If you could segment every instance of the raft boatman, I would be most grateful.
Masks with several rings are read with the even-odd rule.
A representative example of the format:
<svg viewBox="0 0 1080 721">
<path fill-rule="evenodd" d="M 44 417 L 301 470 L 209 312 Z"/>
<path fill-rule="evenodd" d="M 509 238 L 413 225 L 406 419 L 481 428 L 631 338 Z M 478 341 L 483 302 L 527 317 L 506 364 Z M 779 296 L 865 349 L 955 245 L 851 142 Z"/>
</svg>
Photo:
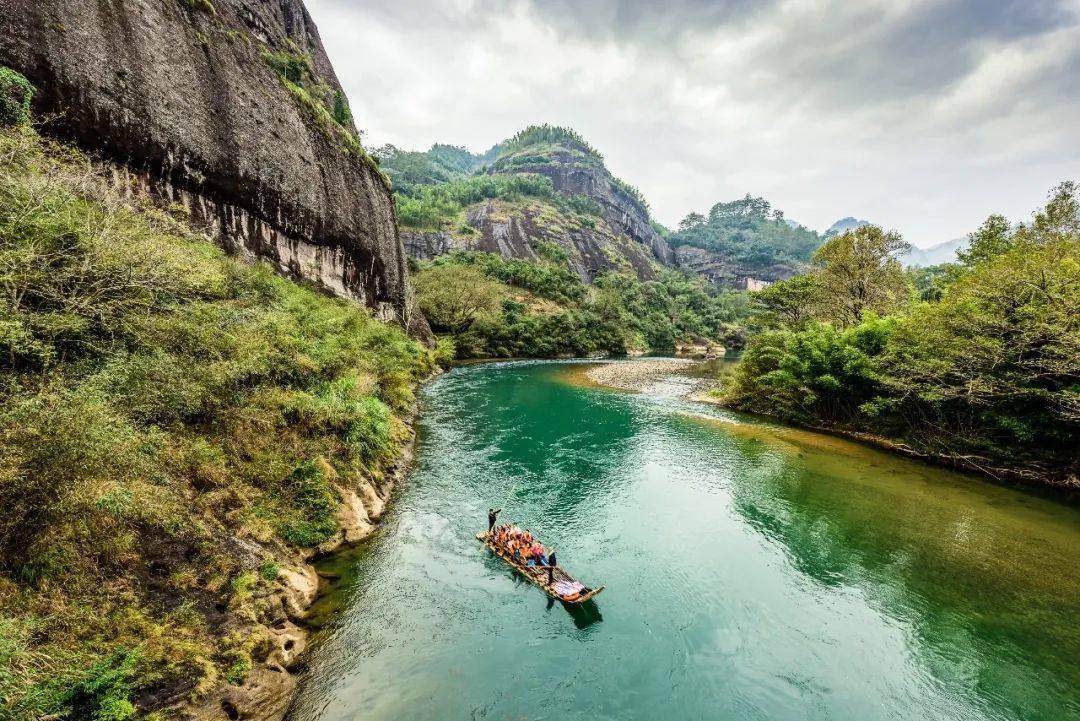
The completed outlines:
<svg viewBox="0 0 1080 721">
<path fill-rule="evenodd" d="M 492 533 L 494 525 L 496 521 L 497 516 L 503 509 L 497 509 L 489 508 L 488 515 L 489 531 L 489 535 Z"/>
<path fill-rule="evenodd" d="M 555 548 L 552 548 L 548 556 L 548 563 L 547 567 L 548 573 L 548 586 L 553 585 L 553 573 L 557 563 Z"/>
</svg>

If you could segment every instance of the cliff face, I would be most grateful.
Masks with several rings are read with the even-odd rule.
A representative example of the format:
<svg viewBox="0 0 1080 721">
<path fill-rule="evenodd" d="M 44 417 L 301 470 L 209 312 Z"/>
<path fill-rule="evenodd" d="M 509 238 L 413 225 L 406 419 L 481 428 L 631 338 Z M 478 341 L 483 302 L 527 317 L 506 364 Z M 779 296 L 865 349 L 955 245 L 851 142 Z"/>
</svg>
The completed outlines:
<svg viewBox="0 0 1080 721">
<path fill-rule="evenodd" d="M 526 152 L 502 157 L 494 163 L 489 172 L 496 173 L 514 172 L 519 173 L 536 173 L 550 178 L 556 190 L 568 197 L 578 195 L 588 197 L 599 205 L 601 217 L 612 230 L 624 234 L 631 240 L 645 248 L 645 255 L 651 255 L 662 264 L 671 265 L 675 259 L 669 246 L 651 226 L 647 207 L 620 184 L 603 165 L 595 162 L 580 162 L 580 154 L 570 150 L 558 150 L 546 155 L 537 155 Z"/>
<path fill-rule="evenodd" d="M 413 312 L 404 254 L 398 237 L 392 195 L 374 163 L 361 151 L 340 87 L 311 18 L 300 0 L 4 0 L 0 5 L 0 62 L 24 73 L 37 88 L 35 111 L 48 119 L 46 130 L 120 163 L 155 194 L 187 207 L 195 219 L 216 228 L 225 247 L 249 257 L 269 259 L 289 274 L 309 280 L 374 308 L 383 319 L 395 318 L 418 331 L 425 323 Z"/>
<path fill-rule="evenodd" d="M 466 210 L 466 225 L 453 231 L 401 231 L 406 253 L 419 260 L 426 260 L 457 250 L 475 250 L 500 254 L 506 258 L 537 260 L 542 258 L 542 244 L 555 244 L 565 253 L 569 267 L 585 282 L 589 282 L 600 272 L 611 269 L 623 269 L 633 272 L 643 279 L 654 277 L 657 261 L 648 248 L 640 244 L 601 218 L 584 218 L 541 201 L 508 201 L 493 199 L 474 204 Z"/>
<path fill-rule="evenodd" d="M 800 269 L 788 264 L 759 265 L 751 266 L 721 254 L 691 246 L 678 246 L 674 252 L 678 266 L 701 276 L 718 288 L 745 290 L 759 290 L 775 282 L 788 279 L 797 274 Z"/>
<path fill-rule="evenodd" d="M 637 192 L 614 177 L 606 168 L 600 155 L 568 128 L 533 127 L 482 156 L 470 156 L 473 165 L 439 181 L 446 170 L 438 145 L 427 153 L 408 153 L 407 164 L 401 154 L 392 153 L 383 161 L 390 174 L 408 181 L 407 172 L 430 164 L 426 180 L 400 183 L 404 194 L 419 197 L 416 186 L 467 182 L 467 177 L 476 171 L 498 180 L 540 176 L 551 182 L 547 194 L 506 194 L 475 201 L 462 208 L 458 216 L 443 220 L 438 230 L 403 228 L 403 244 L 413 258 L 424 260 L 455 250 L 480 250 L 518 259 L 535 260 L 543 256 L 553 243 L 565 255 L 569 266 L 586 282 L 605 270 L 626 270 L 645 280 L 654 277 L 658 269 L 676 263 L 672 250 L 651 224 L 648 208 Z M 491 164 L 478 171 L 479 167 L 493 157 Z"/>
</svg>

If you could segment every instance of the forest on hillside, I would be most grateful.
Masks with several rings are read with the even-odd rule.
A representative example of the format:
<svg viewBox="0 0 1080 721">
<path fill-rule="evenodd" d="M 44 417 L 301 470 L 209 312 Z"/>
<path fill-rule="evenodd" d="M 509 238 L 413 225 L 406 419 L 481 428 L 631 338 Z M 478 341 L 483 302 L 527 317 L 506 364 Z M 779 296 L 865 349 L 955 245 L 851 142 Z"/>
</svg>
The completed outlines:
<svg viewBox="0 0 1080 721">
<path fill-rule="evenodd" d="M 421 264 L 414 278 L 420 305 L 435 331 L 442 333 L 458 358 L 495 357 L 576 357 L 649 351 L 673 353 L 678 342 L 718 342 L 729 347 L 742 347 L 744 331 L 739 321 L 746 316 L 746 293 L 716 292 L 701 279 L 673 270 L 664 271 L 654 280 L 642 281 L 630 273 L 610 272 L 598 276 L 592 284 L 586 284 L 566 268 L 565 255 L 553 244 L 541 248 L 542 260 L 505 259 L 495 254 L 458 251 Z"/>
<path fill-rule="evenodd" d="M 748 195 L 741 199 L 713 204 L 707 214 L 692 212 L 681 221 L 676 231 L 668 238 L 672 246 L 688 245 L 716 253 L 749 266 L 764 267 L 777 264 L 787 264 L 797 267 L 808 262 L 813 252 L 823 240 L 819 234 L 800 225 L 789 223 L 781 210 L 772 207 L 768 200 Z"/>
<path fill-rule="evenodd" d="M 719 395 L 731 406 L 802 424 L 863 431 L 894 440 L 913 452 L 999 477 L 1017 477 L 1076 486 L 1080 463 L 1080 321 L 1080 194 L 1073 181 L 1057 186 L 1032 221 L 1015 226 L 996 214 L 975 231 L 957 263 L 905 272 L 897 258 L 909 248 L 898 234 L 868 225 L 835 236 L 813 253 L 811 271 L 751 295 L 752 323 L 761 331 L 752 337 L 740 367 Z"/>
</svg>

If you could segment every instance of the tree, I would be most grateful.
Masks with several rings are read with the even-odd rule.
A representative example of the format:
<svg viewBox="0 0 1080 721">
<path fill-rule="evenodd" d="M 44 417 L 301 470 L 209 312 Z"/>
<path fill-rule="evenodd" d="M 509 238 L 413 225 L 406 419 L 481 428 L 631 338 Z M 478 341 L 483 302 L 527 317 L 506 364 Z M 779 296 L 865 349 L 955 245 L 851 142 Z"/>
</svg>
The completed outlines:
<svg viewBox="0 0 1080 721">
<path fill-rule="evenodd" d="M 689 212 L 680 222 L 678 228 L 679 231 L 688 231 L 705 224 L 706 220 L 705 216 L 700 213 L 694 212 Z"/>
<path fill-rule="evenodd" d="M 960 267 L 954 263 L 944 263 L 940 264 L 907 269 L 908 276 L 914 286 L 919 299 L 928 302 L 937 302 L 941 300 L 947 290 L 957 279 L 961 272 Z"/>
<path fill-rule="evenodd" d="M 1072 180 L 1060 184 L 1051 191 L 1049 201 L 1044 209 L 1036 213 L 1032 224 L 1019 227 L 1016 233 L 1017 240 L 1042 244 L 1069 239 L 1075 240 L 1080 233 L 1080 187 Z"/>
<path fill-rule="evenodd" d="M 846 232 L 829 240 L 814 253 L 812 260 L 818 268 L 817 276 L 821 291 L 820 298 L 827 317 L 844 327 L 858 324 L 866 311 L 871 311 L 883 315 L 899 308 L 909 297 L 908 282 L 897 256 L 911 249 L 896 231 L 883 231 L 879 226 L 867 225 Z"/>
<path fill-rule="evenodd" d="M 777 282 L 761 290 L 750 294 L 750 302 L 754 320 L 759 325 L 766 327 L 789 326 L 797 328 L 803 326 L 812 316 L 820 291 L 818 279 L 814 274 L 808 274 Z"/>
<path fill-rule="evenodd" d="M 415 283 L 419 304 L 433 328 L 457 334 L 468 330 L 479 317 L 496 314 L 501 308 L 502 293 L 498 283 L 489 279 L 479 269 L 456 264 L 441 264 L 424 270 L 416 276 Z"/>
<path fill-rule="evenodd" d="M 970 234 L 968 248 L 964 250 L 957 250 L 957 256 L 960 262 L 968 267 L 973 267 L 1007 251 L 1013 246 L 1012 231 L 1006 218 L 1001 215 L 995 214 L 988 217 L 977 231 Z"/>
</svg>

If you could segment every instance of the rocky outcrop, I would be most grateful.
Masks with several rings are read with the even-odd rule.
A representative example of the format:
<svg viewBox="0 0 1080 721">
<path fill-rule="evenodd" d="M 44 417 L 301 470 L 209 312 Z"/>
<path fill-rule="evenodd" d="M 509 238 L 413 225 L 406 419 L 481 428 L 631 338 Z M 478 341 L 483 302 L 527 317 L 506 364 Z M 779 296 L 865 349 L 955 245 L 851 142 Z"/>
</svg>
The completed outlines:
<svg viewBox="0 0 1080 721">
<path fill-rule="evenodd" d="M 507 258 L 534 260 L 541 258 L 543 244 L 554 244 L 565 254 L 568 265 L 584 282 L 590 282 L 599 272 L 615 269 L 633 272 L 643 279 L 654 278 L 659 263 L 649 248 L 634 240 L 620 229 L 614 228 L 602 217 L 584 217 L 539 201 L 513 203 L 499 200 L 486 200 L 469 207 L 466 212 L 466 225 L 453 231 L 402 231 L 403 244 L 410 256 L 423 261 L 456 250 L 481 251 L 499 254 Z"/>
<path fill-rule="evenodd" d="M 321 581 L 312 561 L 340 551 L 343 547 L 364 540 L 376 530 L 394 488 L 408 473 L 413 457 L 413 445 L 411 441 L 403 450 L 396 464 L 380 479 L 359 477 L 354 484 L 335 486 L 342 502 L 338 510 L 339 531 L 333 538 L 314 549 L 278 550 L 281 565 L 272 590 L 258 602 L 262 610 L 258 622 L 236 626 L 236 631 L 245 637 L 256 639 L 252 653 L 252 667 L 241 683 L 221 686 L 199 702 L 172 709 L 174 716 L 185 721 L 230 721 L 234 719 L 251 719 L 259 721 L 280 721 L 286 716 L 297 687 L 310 634 L 307 622 L 308 610 L 320 595 Z M 264 556 L 268 549 L 260 549 Z"/>
<path fill-rule="evenodd" d="M 457 250 L 474 250 L 495 253 L 511 259 L 563 261 L 587 283 L 607 269 L 634 272 L 640 279 L 652 279 L 661 267 L 674 265 L 674 253 L 652 224 L 647 206 L 636 191 L 613 176 L 604 165 L 602 157 L 570 129 L 533 126 L 488 152 L 495 157 L 491 164 L 475 171 L 495 176 L 540 175 L 550 180 L 555 196 L 549 192 L 518 197 L 509 194 L 473 203 L 465 208 L 465 216 L 437 230 L 403 230 L 402 239 L 408 255 L 422 261 Z M 393 167 L 394 154 L 386 155 L 388 167 L 400 177 L 403 169 Z M 487 159 L 473 156 L 477 165 Z"/>
<path fill-rule="evenodd" d="M 332 120 L 325 99 L 298 93 L 267 60 L 273 54 L 305 61 L 314 86 L 343 102 L 340 87 L 312 20 L 300 0 L 4 0 L 0 5 L 0 62 L 24 73 L 37 88 L 34 103 L 38 117 L 46 118 L 45 130 L 119 163 L 159 197 L 186 206 L 194 218 L 216 229 L 225 247 L 249 257 L 269 259 L 285 272 L 311 281 L 374 308 L 383 319 L 396 318 L 422 333 L 424 322 L 412 309 L 405 257 L 397 234 L 393 201 L 385 179 L 355 141 L 355 129 L 346 112 Z"/>
<path fill-rule="evenodd" d="M 581 152 L 573 147 L 539 155 L 531 155 L 527 152 L 502 157 L 489 168 L 488 173 L 535 173 L 548 177 L 558 192 L 568 198 L 577 195 L 587 197 L 599 205 L 601 217 L 612 231 L 623 234 L 646 249 L 646 253 L 663 265 L 673 265 L 675 256 L 667 243 L 651 225 L 648 208 L 608 171 L 601 161 Z"/>
<path fill-rule="evenodd" d="M 675 249 L 675 258 L 678 266 L 702 276 L 716 287 L 741 290 L 759 290 L 774 282 L 787 279 L 795 275 L 800 270 L 787 265 L 778 264 L 774 266 L 749 268 L 726 256 L 696 247 L 684 245 Z"/>
<path fill-rule="evenodd" d="M 512 167 L 514 172 L 525 172 L 541 174 L 551 179 L 555 189 L 567 197 L 581 195 L 591 199 L 599 204 L 603 218 L 611 228 L 627 235 L 636 242 L 646 247 L 658 261 L 669 266 L 675 261 L 672 250 L 651 225 L 648 209 L 619 183 L 600 162 L 579 162 L 580 155 L 570 150 L 556 152 L 532 162 L 522 162 L 521 157 L 511 157 L 493 165 L 488 172 L 503 172 Z"/>
</svg>

